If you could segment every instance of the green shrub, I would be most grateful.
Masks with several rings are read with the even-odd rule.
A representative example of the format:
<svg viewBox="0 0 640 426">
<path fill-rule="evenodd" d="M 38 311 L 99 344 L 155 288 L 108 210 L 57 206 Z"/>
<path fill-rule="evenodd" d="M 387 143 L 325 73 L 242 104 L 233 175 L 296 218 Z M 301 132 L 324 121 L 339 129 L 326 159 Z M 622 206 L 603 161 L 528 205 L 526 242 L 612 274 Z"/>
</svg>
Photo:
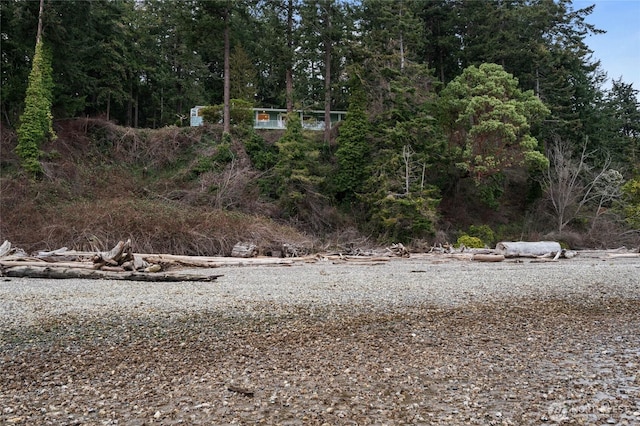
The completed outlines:
<svg viewBox="0 0 640 426">
<path fill-rule="evenodd" d="M 215 152 L 210 156 L 199 156 L 196 161 L 196 163 L 191 169 L 189 179 L 195 179 L 202 174 L 212 171 L 219 171 L 223 169 L 225 165 L 231 162 L 236 157 L 231 149 L 229 144 L 221 143 L 216 148 Z"/>
<path fill-rule="evenodd" d="M 230 116 L 232 124 L 252 125 L 253 121 L 253 104 L 247 101 L 238 99 L 232 99 L 231 102 Z M 204 122 L 214 124 L 222 122 L 223 118 L 223 109 L 224 107 L 221 103 L 220 105 L 206 106 L 199 110 Z"/>
<path fill-rule="evenodd" d="M 479 238 L 484 245 L 493 245 L 496 240 L 496 236 L 494 231 L 487 225 L 471 225 L 467 231 L 467 235 Z"/>
<path fill-rule="evenodd" d="M 477 237 L 470 236 L 465 233 L 460 236 L 457 240 L 456 247 L 464 246 L 468 248 L 484 248 L 485 246 L 481 239 Z"/>
<path fill-rule="evenodd" d="M 231 99 L 231 123 L 235 124 L 252 125 L 254 117 L 253 114 L 253 103 L 245 100 L 237 99 Z"/>
<path fill-rule="evenodd" d="M 265 171 L 271 168 L 276 164 L 278 157 L 278 153 L 277 149 L 274 145 L 270 145 L 265 142 L 263 138 L 256 133 L 252 131 L 250 137 L 244 139 L 244 143 L 245 149 L 253 164 L 258 170 Z"/>
<path fill-rule="evenodd" d="M 232 161 L 236 157 L 231 149 L 231 145 L 228 143 L 222 143 L 218 145 L 215 153 L 212 158 L 215 163 L 219 165 L 227 164 Z"/>
<path fill-rule="evenodd" d="M 640 179 L 631 179 L 622 186 L 623 201 L 623 205 L 622 209 L 627 223 L 634 229 L 640 229 Z"/>
<path fill-rule="evenodd" d="M 200 109 L 200 115 L 202 116 L 205 123 L 215 124 L 221 122 L 223 118 L 222 109 L 222 105 L 214 105 L 212 106 L 206 106 Z"/>
</svg>

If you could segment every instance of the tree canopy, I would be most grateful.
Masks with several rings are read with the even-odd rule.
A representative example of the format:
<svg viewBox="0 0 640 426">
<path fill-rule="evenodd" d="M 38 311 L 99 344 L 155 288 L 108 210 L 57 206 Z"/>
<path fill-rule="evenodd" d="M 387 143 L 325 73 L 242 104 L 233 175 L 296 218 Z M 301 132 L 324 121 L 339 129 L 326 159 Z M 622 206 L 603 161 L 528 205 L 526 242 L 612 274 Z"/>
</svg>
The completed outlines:
<svg viewBox="0 0 640 426">
<path fill-rule="evenodd" d="M 198 105 L 222 105 L 224 131 L 244 126 L 231 118 L 231 98 L 259 107 L 324 110 L 326 123 L 331 110 L 348 111 L 347 119 L 335 130 L 326 128 L 321 143 L 293 125 L 275 145 L 279 149 L 265 164 L 273 164 L 270 196 L 280 197 L 283 208 L 292 218 L 315 206 L 299 201 L 309 195 L 341 205 L 358 219 L 378 224 L 389 236 L 433 231 L 441 201 L 464 195 L 466 178 L 490 190 L 496 200 L 509 190 L 533 195 L 527 200 L 543 197 L 535 177 L 548 167 L 547 148 L 560 139 L 576 152 L 588 141 L 591 160 L 612 165 L 629 180 L 640 174 L 640 107 L 637 88 L 619 79 L 605 89 L 606 74 L 586 44 L 586 36 L 603 32 L 588 22 L 593 6 L 576 9 L 570 0 L 429 0 L 236 0 L 146 0 L 44 1 L 42 20 L 47 43 L 34 46 L 39 11 L 36 2 L 25 0 L 0 1 L 1 84 L 0 119 L 5 127 L 37 126 L 39 140 L 50 134 L 41 118 L 100 117 L 130 127 L 157 128 L 188 123 L 189 108 Z M 22 128 L 20 154 L 37 166 L 37 144 L 25 144 L 27 131 Z M 34 90 L 43 91 L 38 104 L 42 111 L 34 115 Z M 288 117 L 292 126 L 298 117 Z"/>
</svg>

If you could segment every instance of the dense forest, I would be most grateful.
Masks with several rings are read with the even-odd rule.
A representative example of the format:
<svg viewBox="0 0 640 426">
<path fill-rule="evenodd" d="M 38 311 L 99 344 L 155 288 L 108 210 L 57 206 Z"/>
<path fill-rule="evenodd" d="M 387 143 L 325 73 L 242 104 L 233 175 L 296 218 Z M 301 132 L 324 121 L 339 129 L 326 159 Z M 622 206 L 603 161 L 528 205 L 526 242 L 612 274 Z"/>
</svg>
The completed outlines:
<svg viewBox="0 0 640 426">
<path fill-rule="evenodd" d="M 449 242 L 489 247 L 499 239 L 556 239 L 575 248 L 639 243 L 640 239 L 640 100 L 638 89 L 603 70 L 586 43 L 587 36 L 603 32 L 588 22 L 594 6 L 578 9 L 568 0 L 145 0 L 43 1 L 5 0 L 0 3 L 1 33 L 2 216 L 0 236 L 26 246 L 99 243 L 106 248 L 124 234 L 155 235 L 167 245 L 149 241 L 148 249 L 200 254 L 226 251 L 236 239 L 256 239 L 255 223 L 288 226 L 319 239 L 362 236 L 376 242 L 402 242 L 417 247 Z M 306 132 L 294 113 L 288 116 L 286 131 L 255 130 L 246 110 L 253 107 L 346 112 L 346 120 L 322 132 Z M 210 105 L 202 128 L 189 128 L 189 110 L 196 105 Z M 193 231 L 212 219 L 235 229 L 233 239 L 207 227 Z M 101 223 L 81 221 L 75 216 L 100 217 Z M 119 223 L 113 206 L 128 210 Z M 140 223 L 139 227 L 122 225 L 126 220 Z M 192 243 L 175 243 L 179 239 L 192 238 Z"/>
</svg>

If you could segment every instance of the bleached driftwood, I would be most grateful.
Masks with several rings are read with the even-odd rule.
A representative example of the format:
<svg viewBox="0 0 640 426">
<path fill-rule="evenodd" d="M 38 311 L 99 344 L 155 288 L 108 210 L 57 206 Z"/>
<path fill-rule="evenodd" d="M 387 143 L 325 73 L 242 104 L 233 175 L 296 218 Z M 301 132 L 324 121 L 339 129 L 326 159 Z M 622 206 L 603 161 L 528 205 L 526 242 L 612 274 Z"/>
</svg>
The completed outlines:
<svg viewBox="0 0 640 426">
<path fill-rule="evenodd" d="M 167 273 L 153 273 L 117 271 L 119 272 L 92 269 L 56 267 L 44 266 L 16 266 L 4 268 L 2 272 L 4 276 L 11 277 L 45 278 L 50 279 L 67 279 L 71 278 L 86 279 L 103 279 L 154 282 L 174 282 L 187 281 L 208 282 L 214 280 L 223 275 L 199 275 Z"/>
<path fill-rule="evenodd" d="M 131 244 L 131 240 L 130 239 L 125 242 L 120 240 L 110 251 L 97 253 L 93 258 L 93 262 L 96 264 L 101 265 L 117 266 L 129 261 L 133 261 L 133 256 Z"/>
<path fill-rule="evenodd" d="M 640 258 L 640 253 L 611 253 L 607 255 L 607 257 L 612 258 Z"/>
<path fill-rule="evenodd" d="M 7 268 L 22 266 L 29 267 L 45 267 L 68 268 L 89 269 L 94 270 L 99 268 L 95 264 L 88 262 L 49 262 L 42 260 L 0 260 L 0 266 Z"/>
<path fill-rule="evenodd" d="M 1 246 L 0 244 L 0 258 L 1 258 L 9 254 L 11 250 L 11 243 L 7 240 L 5 240 Z"/>
<path fill-rule="evenodd" d="M 496 245 L 496 252 L 503 255 L 507 258 L 512 257 L 535 257 L 548 256 L 552 257 L 563 250 L 558 242 L 548 241 L 528 242 L 520 241 L 518 242 L 501 242 Z"/>
<path fill-rule="evenodd" d="M 232 250 L 231 257 L 242 258 L 251 258 L 256 256 L 258 251 L 256 245 L 251 243 L 244 243 L 240 242 L 235 244 Z"/>
<path fill-rule="evenodd" d="M 150 263 L 165 264 L 174 264 L 184 266 L 213 268 L 225 266 L 250 265 L 290 265 L 301 261 L 305 262 L 314 260 L 314 257 L 296 258 L 294 260 L 290 258 L 264 257 L 242 258 L 220 257 L 196 256 L 189 256 L 166 254 L 138 254 L 145 260 Z"/>
<path fill-rule="evenodd" d="M 387 251 L 391 254 L 395 256 L 402 257 L 410 257 L 410 253 L 402 243 L 395 243 L 388 247 L 387 246 Z"/>
</svg>

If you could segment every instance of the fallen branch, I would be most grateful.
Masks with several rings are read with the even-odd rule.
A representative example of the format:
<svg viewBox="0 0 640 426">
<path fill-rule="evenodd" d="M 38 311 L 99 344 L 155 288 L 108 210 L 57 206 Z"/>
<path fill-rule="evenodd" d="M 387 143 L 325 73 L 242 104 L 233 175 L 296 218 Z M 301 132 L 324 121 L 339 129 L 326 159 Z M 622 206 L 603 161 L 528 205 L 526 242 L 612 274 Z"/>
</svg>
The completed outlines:
<svg viewBox="0 0 640 426">
<path fill-rule="evenodd" d="M 471 260 L 481 262 L 500 262 L 505 260 L 505 256 L 503 255 L 487 254 L 474 254 L 471 258 Z"/>
</svg>

